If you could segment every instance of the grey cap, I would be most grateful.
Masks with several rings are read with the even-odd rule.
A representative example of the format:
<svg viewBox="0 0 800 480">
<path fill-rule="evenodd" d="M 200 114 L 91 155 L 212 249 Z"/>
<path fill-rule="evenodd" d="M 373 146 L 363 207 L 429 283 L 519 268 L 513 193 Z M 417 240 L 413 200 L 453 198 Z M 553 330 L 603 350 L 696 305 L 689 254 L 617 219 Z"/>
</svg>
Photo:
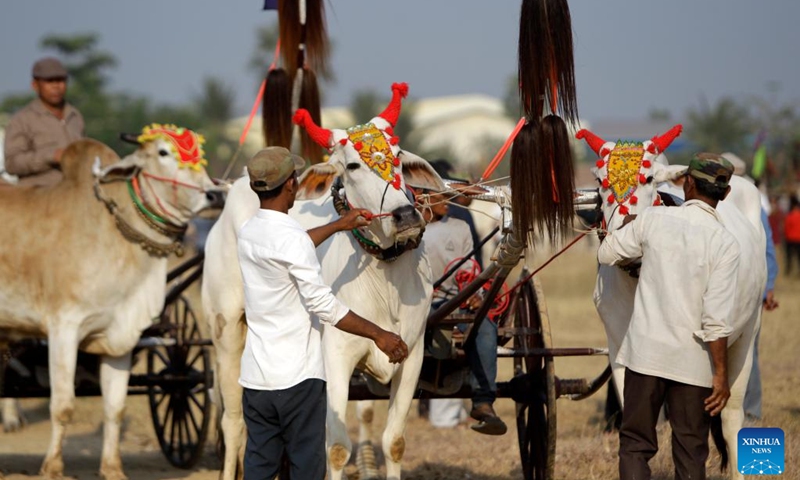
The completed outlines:
<svg viewBox="0 0 800 480">
<path fill-rule="evenodd" d="M 302 169 L 305 165 L 305 160 L 282 147 L 267 147 L 256 153 L 248 162 L 247 167 L 251 188 L 255 191 L 270 191 L 282 185 L 294 172 Z"/>
<path fill-rule="evenodd" d="M 32 72 L 33 79 L 44 79 L 67 78 L 68 73 L 64 66 L 58 59 L 51 57 L 46 57 L 39 60 L 33 65 Z"/>
</svg>

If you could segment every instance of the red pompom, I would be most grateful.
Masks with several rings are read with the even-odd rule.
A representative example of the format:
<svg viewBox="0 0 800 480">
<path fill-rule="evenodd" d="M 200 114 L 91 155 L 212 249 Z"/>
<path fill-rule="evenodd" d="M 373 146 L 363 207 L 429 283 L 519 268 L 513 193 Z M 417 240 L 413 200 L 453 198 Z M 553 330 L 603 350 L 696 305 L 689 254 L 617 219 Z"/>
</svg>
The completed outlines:
<svg viewBox="0 0 800 480">
<path fill-rule="evenodd" d="M 392 136 L 394 136 L 394 131 L 392 127 L 390 126 L 383 130 L 389 135 Z"/>
<path fill-rule="evenodd" d="M 347 144 L 348 140 L 347 138 L 342 138 L 344 139 L 340 139 L 339 143 L 344 146 L 345 145 Z"/>
<path fill-rule="evenodd" d="M 655 206 L 659 206 L 661 205 L 661 201 L 659 196 L 657 195 L 654 200 L 653 205 Z"/>
<path fill-rule="evenodd" d="M 608 189 L 610 185 L 608 178 L 604 178 L 602 181 L 602 186 L 604 189 Z"/>
<path fill-rule="evenodd" d="M 629 200 L 629 203 L 632 205 L 636 205 L 638 202 L 638 197 L 634 196 L 631 196 Z"/>
<path fill-rule="evenodd" d="M 639 174 L 639 183 L 644 184 L 647 182 L 646 178 L 644 174 Z"/>
<path fill-rule="evenodd" d="M 393 91 L 397 91 L 402 98 L 406 98 L 407 97 L 409 88 L 407 83 L 403 82 L 404 83 L 393 83 L 391 87 Z"/>
<path fill-rule="evenodd" d="M 393 160 L 393 164 L 394 166 L 398 166 L 400 165 L 400 161 L 398 157 L 395 157 Z"/>
<path fill-rule="evenodd" d="M 359 151 L 362 149 L 363 143 L 359 141 L 354 143 L 354 148 Z"/>
<path fill-rule="evenodd" d="M 622 215 L 628 215 L 629 213 L 629 209 L 624 205 L 620 205 L 619 209 L 619 213 Z"/>
<path fill-rule="evenodd" d="M 600 149 L 599 156 L 601 157 L 605 157 L 610 151 L 608 148 L 604 147 Z"/>
<path fill-rule="evenodd" d="M 599 168 L 603 168 L 605 165 L 605 161 L 602 159 L 598 159 L 596 162 L 596 167 Z"/>
<path fill-rule="evenodd" d="M 650 168 L 652 165 L 652 163 L 648 160 L 643 160 L 642 165 L 642 167 L 646 168 Z"/>
<path fill-rule="evenodd" d="M 390 139 L 390 144 L 393 145 L 397 145 L 399 142 L 399 137 L 393 136 Z"/>
<path fill-rule="evenodd" d="M 393 180 L 392 182 L 392 186 L 399 191 L 401 182 L 401 177 L 398 173 L 397 175 L 395 175 Z"/>
<path fill-rule="evenodd" d="M 609 195 L 607 199 L 608 203 L 613 203 L 615 199 L 615 197 L 613 193 Z"/>
<path fill-rule="evenodd" d="M 656 147 L 655 143 L 650 143 L 652 144 L 648 145 L 647 150 L 649 153 L 654 154 L 656 153 Z"/>
</svg>

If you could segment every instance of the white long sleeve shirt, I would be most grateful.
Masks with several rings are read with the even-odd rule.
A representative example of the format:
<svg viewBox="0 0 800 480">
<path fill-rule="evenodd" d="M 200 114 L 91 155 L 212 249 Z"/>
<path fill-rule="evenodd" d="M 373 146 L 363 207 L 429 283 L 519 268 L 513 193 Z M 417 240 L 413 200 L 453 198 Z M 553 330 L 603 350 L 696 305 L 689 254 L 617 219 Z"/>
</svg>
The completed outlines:
<svg viewBox="0 0 800 480">
<path fill-rule="evenodd" d="M 323 283 L 320 266 L 312 240 L 302 226 L 287 215 L 276 211 L 262 209 L 243 225 L 238 234 L 238 256 L 243 277 L 247 326 L 246 341 L 241 361 L 240 386 L 258 390 L 280 390 L 292 387 L 307 379 L 314 378 L 325 380 L 325 376 L 321 346 L 321 321 L 334 326 L 349 311 L 332 293 L 330 287 Z"/>
<path fill-rule="evenodd" d="M 689 200 L 680 207 L 646 208 L 632 223 L 607 235 L 598 252 L 598 259 L 602 264 L 615 265 L 625 261 L 640 258 L 642 262 L 631 321 L 617 356 L 617 362 L 636 372 L 703 387 L 711 387 L 713 374 L 712 363 L 707 343 L 730 335 L 739 256 L 739 247 L 733 236 L 724 228 L 715 209 L 702 201 Z"/>
</svg>

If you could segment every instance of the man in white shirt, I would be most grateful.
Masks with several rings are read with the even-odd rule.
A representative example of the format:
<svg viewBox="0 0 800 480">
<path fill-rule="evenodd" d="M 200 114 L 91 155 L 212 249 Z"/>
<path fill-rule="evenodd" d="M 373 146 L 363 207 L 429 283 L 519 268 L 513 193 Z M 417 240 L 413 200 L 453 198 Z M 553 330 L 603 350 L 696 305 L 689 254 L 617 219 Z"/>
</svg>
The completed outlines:
<svg viewBox="0 0 800 480">
<path fill-rule="evenodd" d="M 261 210 L 241 227 L 238 237 L 238 255 L 243 277 L 247 326 L 246 342 L 242 356 L 239 384 L 244 387 L 243 408 L 248 434 L 244 463 L 244 479 L 249 480 L 273 479 L 277 475 L 283 452 L 289 458 L 291 478 L 317 480 L 325 477 L 325 432 L 326 402 L 325 374 L 321 349 L 321 322 L 350 333 L 372 339 L 394 364 L 407 358 L 408 348 L 399 335 L 384 330 L 355 314 L 340 302 L 323 282 L 315 248 L 335 232 L 348 230 L 368 224 L 369 211 L 356 209 L 334 222 L 307 232 L 288 214 L 298 190 L 297 171 L 305 165 L 304 160 L 281 147 L 270 147 L 257 152 L 248 163 L 250 186 L 259 196 Z"/>
<path fill-rule="evenodd" d="M 660 408 L 666 402 L 673 433 L 672 447 L 677 479 L 705 479 L 710 416 L 719 414 L 730 396 L 727 378 L 727 337 L 733 332 L 730 324 L 737 273 L 739 250 L 737 242 L 721 223 L 715 207 L 730 191 L 728 184 L 734 169 L 728 161 L 716 154 L 698 154 L 691 160 L 684 185 L 685 203 L 679 207 L 645 209 L 636 219 L 606 237 L 598 252 L 599 263 L 615 266 L 641 257 L 642 263 L 631 322 L 617 357 L 619 363 L 626 366 L 623 418 L 620 433 L 620 479 L 650 479 L 648 462 L 658 450 L 656 426 Z"/>
</svg>

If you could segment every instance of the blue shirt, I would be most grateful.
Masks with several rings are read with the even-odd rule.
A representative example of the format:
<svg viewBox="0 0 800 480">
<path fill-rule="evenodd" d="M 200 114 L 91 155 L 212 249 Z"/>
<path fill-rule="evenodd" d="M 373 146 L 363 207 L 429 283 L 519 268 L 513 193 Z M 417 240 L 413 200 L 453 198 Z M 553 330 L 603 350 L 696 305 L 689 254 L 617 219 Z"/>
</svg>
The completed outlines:
<svg viewBox="0 0 800 480">
<path fill-rule="evenodd" d="M 766 233 L 767 243 L 766 249 L 767 269 L 767 280 L 765 294 L 770 291 L 774 290 L 775 280 L 778 274 L 778 267 L 773 239 L 773 235 L 766 212 L 762 207 L 761 212 L 761 219 Z"/>
</svg>

